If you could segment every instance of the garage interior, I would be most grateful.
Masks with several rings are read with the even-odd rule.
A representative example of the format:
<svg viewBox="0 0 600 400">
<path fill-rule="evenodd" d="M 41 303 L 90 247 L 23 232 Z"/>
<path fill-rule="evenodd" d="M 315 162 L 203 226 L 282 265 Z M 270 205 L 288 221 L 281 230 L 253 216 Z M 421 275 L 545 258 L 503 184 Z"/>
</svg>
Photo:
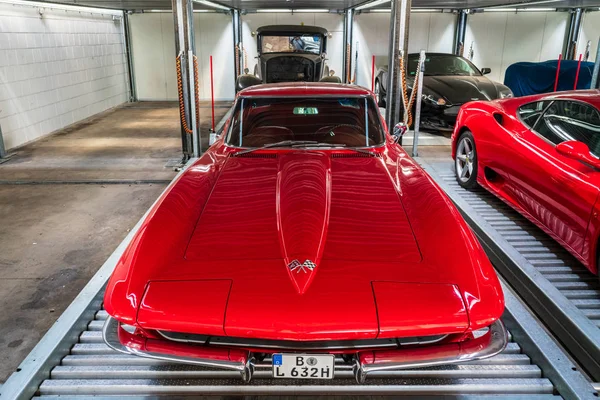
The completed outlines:
<svg viewBox="0 0 600 400">
<path fill-rule="evenodd" d="M 254 386 L 244 386 L 229 375 L 155 364 L 120 362 L 102 342 L 100 329 L 106 316 L 100 303 L 103 286 L 136 225 L 184 166 L 208 149 L 213 128 L 219 134 L 236 96 L 236 77 L 257 65 L 256 29 L 266 25 L 303 25 L 323 27 L 328 31 L 327 63 L 345 83 L 375 90 L 376 71 L 401 51 L 459 54 L 469 58 L 478 68 L 491 68 L 490 80 L 504 82 L 507 68 L 517 62 L 536 62 L 582 58 L 598 66 L 600 39 L 600 1 L 594 0 L 275 0 L 58 0 L 54 1 L 0 0 L 0 306 L 0 391 L 2 399 L 56 396 L 108 396 L 231 395 L 403 395 L 485 398 L 494 395 L 515 398 L 598 398 L 600 374 L 586 363 L 600 354 L 600 292 L 597 280 L 584 288 L 594 291 L 587 304 L 591 344 L 583 350 L 553 330 L 565 322 L 533 307 L 519 284 L 503 282 L 511 308 L 506 318 L 512 335 L 510 346 L 499 357 L 471 368 L 415 372 L 381 377 L 359 387 L 347 375 L 332 385 L 295 386 L 275 385 L 264 373 Z M 523 219 L 482 193 L 465 194 L 449 179 L 451 132 L 418 131 L 418 152 L 412 129 L 403 138 L 404 149 L 418 160 L 466 215 L 474 231 L 478 232 L 478 206 L 491 204 L 504 218 Z M 396 107 L 402 87 L 394 80 L 390 107 L 380 109 L 390 127 L 404 118 Z M 485 246 L 491 252 L 507 254 L 493 263 L 508 281 L 509 251 Z M 392 60 L 388 69 L 398 74 L 400 66 Z M 539 228 L 526 229 L 532 235 L 545 235 Z M 495 242 L 482 233 L 477 238 Z M 398 33 L 390 34 L 395 21 Z"/>
</svg>

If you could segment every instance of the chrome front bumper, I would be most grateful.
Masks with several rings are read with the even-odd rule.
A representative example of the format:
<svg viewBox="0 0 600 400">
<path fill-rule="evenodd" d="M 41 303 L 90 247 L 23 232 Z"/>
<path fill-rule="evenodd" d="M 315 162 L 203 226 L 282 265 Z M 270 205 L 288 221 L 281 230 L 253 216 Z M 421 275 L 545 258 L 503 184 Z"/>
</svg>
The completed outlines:
<svg viewBox="0 0 600 400">
<path fill-rule="evenodd" d="M 508 342 L 507 332 L 502 322 L 497 319 L 484 334 L 473 339 L 459 343 L 438 344 L 401 349 L 387 350 L 360 351 L 355 354 L 353 371 L 358 383 L 364 383 L 368 374 L 378 371 L 398 370 L 473 361 L 492 357 L 503 351 Z M 241 349 L 216 347 L 179 343 L 161 339 L 150 339 L 135 335 L 125 330 L 116 319 L 108 317 L 103 328 L 103 337 L 107 345 L 117 351 L 142 357 L 196 365 L 212 368 L 238 371 L 244 381 L 249 382 L 255 369 L 255 360 L 251 352 Z"/>
</svg>

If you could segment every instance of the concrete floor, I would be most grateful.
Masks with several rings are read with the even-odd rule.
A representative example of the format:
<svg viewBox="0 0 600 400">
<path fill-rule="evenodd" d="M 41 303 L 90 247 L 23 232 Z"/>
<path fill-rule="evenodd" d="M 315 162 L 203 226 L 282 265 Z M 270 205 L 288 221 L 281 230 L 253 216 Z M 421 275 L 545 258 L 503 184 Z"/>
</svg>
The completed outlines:
<svg viewBox="0 0 600 400">
<path fill-rule="evenodd" d="M 181 158 L 181 138 L 177 103 L 133 103 L 101 114 L 17 150 L 9 161 L 0 165 L 0 310 L 0 382 L 4 382 L 108 257 L 175 175 L 173 168 L 165 165 Z M 211 110 L 203 103 L 201 131 L 207 133 Z M 217 120 L 227 111 L 227 103 L 215 109 Z M 135 184 L 106 182 L 110 180 L 139 181 Z M 56 181 L 71 181 L 71 184 L 57 184 Z"/>
</svg>

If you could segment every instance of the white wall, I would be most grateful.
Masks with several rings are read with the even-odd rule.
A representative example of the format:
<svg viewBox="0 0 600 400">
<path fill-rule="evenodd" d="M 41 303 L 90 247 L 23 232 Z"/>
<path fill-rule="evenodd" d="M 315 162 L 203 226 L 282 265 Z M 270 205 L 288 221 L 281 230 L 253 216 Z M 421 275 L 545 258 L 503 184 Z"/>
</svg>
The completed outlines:
<svg viewBox="0 0 600 400">
<path fill-rule="evenodd" d="M 585 52 L 588 41 L 591 41 L 590 50 L 590 55 L 588 61 L 594 62 L 598 46 L 598 42 L 600 38 L 600 12 L 588 12 L 590 13 L 585 13 L 577 47 L 578 54 Z"/>
<path fill-rule="evenodd" d="M 522 61 L 535 62 L 557 59 L 562 50 L 565 32 L 567 27 L 568 13 L 564 12 L 486 12 L 468 15 L 465 39 L 465 56 L 473 43 L 474 56 L 473 61 L 478 68 L 488 67 L 492 69 L 489 78 L 503 83 L 506 69 L 513 63 Z"/>
<path fill-rule="evenodd" d="M 353 34 L 354 48 L 356 52 L 356 45 L 358 41 L 358 58 L 357 83 L 371 90 L 372 76 L 372 56 L 376 56 L 376 67 L 387 64 L 389 40 L 390 13 L 364 13 L 355 16 Z M 449 13 L 411 13 L 409 29 L 409 53 L 418 52 L 422 49 L 431 52 L 452 52 L 456 20 L 456 15 Z"/>
<path fill-rule="evenodd" d="M 130 26 L 134 71 L 137 95 L 139 100 L 177 100 L 178 96 L 176 80 L 174 22 L 172 13 L 147 13 L 130 15 Z M 213 56 L 215 100 L 226 100 L 233 99 L 235 94 L 234 79 L 233 30 L 231 16 L 220 13 L 194 13 L 194 24 L 196 44 L 196 53 L 200 70 L 199 76 L 200 98 L 205 100 L 210 99 L 210 69 L 209 56 Z"/>
<path fill-rule="evenodd" d="M 127 71 L 124 53 L 121 19 L 113 21 L 112 16 L 45 8 L 42 18 L 37 8 L 0 3 L 0 124 L 7 149 L 16 147 L 127 101 L 128 97 Z"/>
<path fill-rule="evenodd" d="M 342 73 L 344 52 L 343 39 L 343 15 L 324 13 L 255 13 L 242 16 L 242 39 L 244 48 L 247 54 L 247 63 L 251 73 L 253 72 L 256 64 L 257 48 L 257 44 L 256 37 L 252 36 L 252 32 L 255 32 L 257 28 L 267 25 L 276 25 L 280 24 L 297 25 L 301 24 L 321 27 L 328 30 L 332 37 L 328 39 L 327 46 L 327 65 L 339 75 Z"/>
</svg>

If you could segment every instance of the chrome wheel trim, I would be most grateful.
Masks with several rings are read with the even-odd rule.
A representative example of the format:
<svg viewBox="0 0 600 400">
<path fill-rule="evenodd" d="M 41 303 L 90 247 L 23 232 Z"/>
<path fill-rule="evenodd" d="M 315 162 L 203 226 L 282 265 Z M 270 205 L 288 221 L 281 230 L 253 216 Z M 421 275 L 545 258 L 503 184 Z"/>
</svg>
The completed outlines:
<svg viewBox="0 0 600 400">
<path fill-rule="evenodd" d="M 461 182 L 466 183 L 471 177 L 473 173 L 474 165 L 475 149 L 473 143 L 471 139 L 467 137 L 463 137 L 458 144 L 456 154 L 455 167 L 456 165 L 456 173 L 458 178 Z"/>
</svg>

